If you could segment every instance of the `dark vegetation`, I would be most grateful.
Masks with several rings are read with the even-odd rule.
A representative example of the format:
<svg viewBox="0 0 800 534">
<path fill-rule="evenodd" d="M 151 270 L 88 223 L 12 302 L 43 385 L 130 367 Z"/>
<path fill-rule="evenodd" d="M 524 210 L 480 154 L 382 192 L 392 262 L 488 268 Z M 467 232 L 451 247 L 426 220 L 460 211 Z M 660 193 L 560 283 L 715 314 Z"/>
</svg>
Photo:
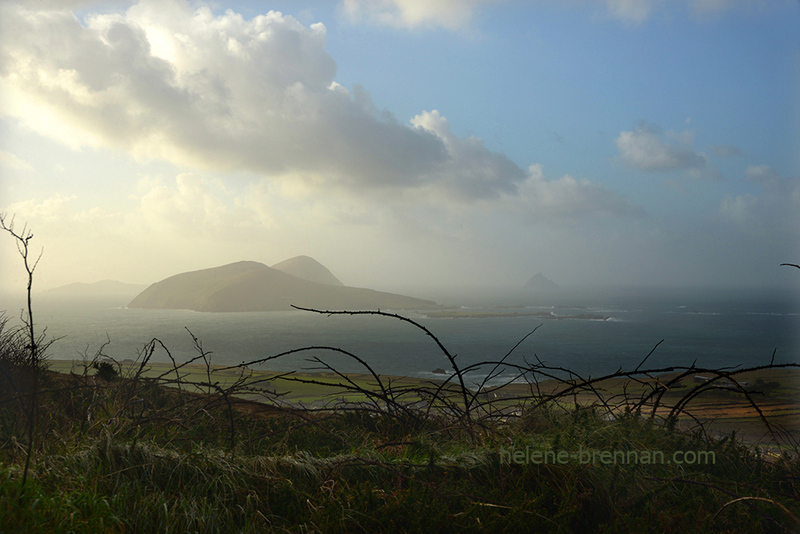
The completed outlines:
<svg viewBox="0 0 800 534">
<path fill-rule="evenodd" d="M 399 384 L 377 374 L 358 356 L 338 347 L 301 347 L 291 352 L 326 351 L 358 360 L 371 378 L 366 383 L 339 373 L 320 356 L 310 359 L 326 379 L 290 373 L 265 380 L 248 369 L 260 360 L 225 369 L 213 366 L 202 342 L 189 333 L 197 354 L 190 362 L 177 363 L 157 338 L 144 345 L 135 362 L 122 363 L 108 355 L 109 345 L 101 346 L 76 373 L 64 374 L 47 370 L 45 335 L 36 333 L 30 301 L 21 327 L 14 327 L 3 317 L 0 328 L 0 532 L 795 532 L 800 530 L 800 463 L 795 436 L 769 420 L 759 407 L 759 386 L 738 380 L 746 369 L 645 368 L 649 354 L 636 369 L 591 379 L 535 361 L 519 367 L 501 359 L 464 368 L 426 327 L 404 316 L 381 312 L 308 312 L 372 314 L 404 322 L 437 345 L 450 363 L 452 374 L 440 382 Z M 691 411 L 695 401 L 722 389 L 745 402 L 762 425 L 772 448 L 767 452 L 732 435 L 717 436 Z M 614 463 L 574 461 L 541 463 L 511 461 L 513 451 L 585 451 L 662 451 L 668 460 L 679 450 L 713 454 L 715 462 Z M 279 381 L 345 392 L 351 396 L 312 409 L 289 404 L 271 386 Z M 510 395 L 503 387 L 467 388 L 467 377 L 479 367 L 498 373 L 511 368 L 528 381 L 527 391 Z M 30 233 L 17 233 L 1 218 L 2 226 L 18 240 L 31 283 L 35 264 L 26 260 Z M 153 373 L 153 355 L 165 354 L 172 363 L 164 372 Z M 799 366 L 769 362 L 764 369 L 791 369 Z M 605 388 L 610 379 L 625 385 L 620 388 Z M 701 373 L 707 380 L 690 380 Z"/>
</svg>

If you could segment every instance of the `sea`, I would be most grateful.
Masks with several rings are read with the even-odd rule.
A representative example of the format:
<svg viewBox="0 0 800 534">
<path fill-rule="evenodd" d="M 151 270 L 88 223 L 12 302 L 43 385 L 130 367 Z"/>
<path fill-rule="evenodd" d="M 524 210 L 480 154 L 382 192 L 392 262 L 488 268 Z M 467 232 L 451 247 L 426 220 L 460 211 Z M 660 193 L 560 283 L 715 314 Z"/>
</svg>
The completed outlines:
<svg viewBox="0 0 800 534">
<path fill-rule="evenodd" d="M 800 299 L 795 291 L 643 287 L 603 289 L 580 288 L 547 294 L 524 293 L 506 288 L 433 290 L 411 294 L 439 302 L 446 307 L 437 312 L 381 310 L 402 315 L 427 328 L 454 357 L 459 367 L 502 360 L 521 367 L 542 364 L 592 378 L 620 371 L 694 365 L 703 368 L 742 368 L 777 363 L 800 363 Z M 52 341 L 45 356 L 60 360 L 90 360 L 97 355 L 121 361 L 140 359 L 144 347 L 153 339 L 160 341 L 151 361 L 183 363 L 199 355 L 194 336 L 213 364 L 226 366 L 244 364 L 252 368 L 279 371 L 320 371 L 328 367 L 348 374 L 369 372 L 358 360 L 331 349 L 341 349 L 358 357 L 379 374 L 434 378 L 453 372 L 449 360 L 433 338 L 414 324 L 392 317 L 372 315 L 333 315 L 299 311 L 273 312 L 210 313 L 181 310 L 127 309 L 128 297 L 58 297 L 42 293 L 33 299 L 35 328 Z M 24 300 L 6 295 L 0 306 L 11 324 L 18 323 Z M 541 378 L 500 367 L 488 384 Z M 486 363 L 467 374 L 467 383 L 480 385 L 494 367 Z M 284 355 L 280 353 L 312 347 L 326 347 Z"/>
</svg>

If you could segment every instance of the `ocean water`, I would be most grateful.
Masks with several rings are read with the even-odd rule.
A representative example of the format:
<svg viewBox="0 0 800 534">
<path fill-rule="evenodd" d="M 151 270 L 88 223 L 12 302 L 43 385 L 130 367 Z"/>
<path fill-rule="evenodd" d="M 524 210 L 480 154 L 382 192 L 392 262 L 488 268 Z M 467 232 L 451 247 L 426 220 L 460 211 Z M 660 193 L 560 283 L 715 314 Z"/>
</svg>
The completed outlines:
<svg viewBox="0 0 800 534">
<path fill-rule="evenodd" d="M 539 328 L 514 350 L 506 361 L 519 365 L 538 360 L 550 365 L 568 369 L 585 377 L 632 369 L 661 341 L 643 368 L 692 365 L 709 368 L 767 365 L 774 355 L 777 363 L 800 363 L 800 304 L 796 296 L 774 292 L 620 289 L 606 292 L 575 291 L 547 296 L 526 295 L 508 291 L 443 292 L 434 299 L 451 307 L 447 309 L 472 316 L 455 318 L 427 317 L 424 312 L 398 312 L 426 326 L 456 358 L 460 366 L 503 358 L 529 331 Z M 165 344 L 174 359 L 180 363 L 198 355 L 187 329 L 201 341 L 213 364 L 230 365 L 250 363 L 252 367 L 282 371 L 320 368 L 319 362 L 309 361 L 316 356 L 342 372 L 367 372 L 356 360 L 325 350 L 306 351 L 259 363 L 251 363 L 289 350 L 315 346 L 337 347 L 363 358 L 377 373 L 434 378 L 433 369 L 451 370 L 448 360 L 430 337 L 410 324 L 389 317 L 322 315 L 306 312 L 202 313 L 183 310 L 145 310 L 124 308 L 127 299 L 71 299 L 40 296 L 34 299 L 35 322 L 54 341 L 47 353 L 51 359 L 89 359 L 108 341 L 102 353 L 117 360 L 136 359 L 145 344 L 155 337 Z M 12 299 L 0 304 L 12 321 L 18 318 L 22 302 Z M 478 384 L 489 371 L 488 366 L 469 374 L 470 381 Z M 170 361 L 166 352 L 159 348 L 152 357 L 157 361 Z M 515 374 L 508 369 L 497 380 L 515 378 Z"/>
</svg>

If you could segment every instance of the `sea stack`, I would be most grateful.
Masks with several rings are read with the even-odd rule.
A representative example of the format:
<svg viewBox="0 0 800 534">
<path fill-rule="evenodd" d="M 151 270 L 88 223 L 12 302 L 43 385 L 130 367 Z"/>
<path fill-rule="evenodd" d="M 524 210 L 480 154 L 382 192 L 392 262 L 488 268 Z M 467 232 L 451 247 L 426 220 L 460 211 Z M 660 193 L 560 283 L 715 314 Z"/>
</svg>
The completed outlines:
<svg viewBox="0 0 800 534">
<path fill-rule="evenodd" d="M 540 272 L 531 277 L 524 286 L 524 289 L 531 291 L 541 292 L 558 290 L 559 286 L 554 282 L 546 277 Z"/>
</svg>

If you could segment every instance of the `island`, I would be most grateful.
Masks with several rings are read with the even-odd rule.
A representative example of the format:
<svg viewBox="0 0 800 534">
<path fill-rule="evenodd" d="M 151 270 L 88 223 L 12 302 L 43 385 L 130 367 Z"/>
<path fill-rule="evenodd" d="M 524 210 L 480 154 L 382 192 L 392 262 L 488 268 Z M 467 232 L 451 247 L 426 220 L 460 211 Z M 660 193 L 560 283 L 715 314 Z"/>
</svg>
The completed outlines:
<svg viewBox="0 0 800 534">
<path fill-rule="evenodd" d="M 440 308 L 438 304 L 433 301 L 363 288 L 344 286 L 323 266 L 311 258 L 303 256 L 291 259 L 271 267 L 255 261 L 242 261 L 212 268 L 178 274 L 155 283 L 144 290 L 128 304 L 128 308 L 173 309 L 185 309 L 204 312 L 290 311 L 293 306 L 326 310 L 427 310 Z"/>
</svg>

